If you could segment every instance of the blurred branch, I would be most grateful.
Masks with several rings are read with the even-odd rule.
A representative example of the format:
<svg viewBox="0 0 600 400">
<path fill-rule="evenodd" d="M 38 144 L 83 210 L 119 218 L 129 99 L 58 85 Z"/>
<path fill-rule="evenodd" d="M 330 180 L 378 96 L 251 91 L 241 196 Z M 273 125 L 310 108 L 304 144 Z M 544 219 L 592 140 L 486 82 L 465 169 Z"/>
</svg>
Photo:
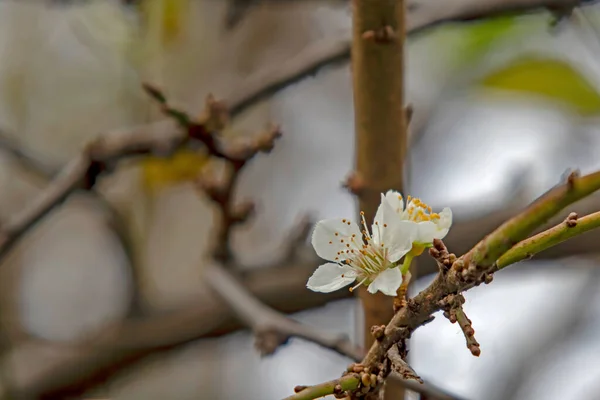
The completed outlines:
<svg viewBox="0 0 600 400">
<path fill-rule="evenodd" d="M 112 132 L 104 134 L 64 167 L 50 186 L 34 201 L 13 217 L 2 229 L 0 235 L 0 261 L 16 241 L 43 216 L 63 201 L 68 195 L 81 187 L 83 182 L 93 186 L 104 162 L 108 161 L 112 164 L 125 157 L 143 154 L 168 154 L 183 144 L 186 138 L 186 133 L 176 130 L 171 121 L 163 121 L 149 125 L 135 128 L 128 131 Z M 258 101 L 266 98 L 289 85 L 317 72 L 321 68 L 333 62 L 342 61 L 350 56 L 349 41 L 342 39 L 327 39 L 311 45 L 283 66 L 278 65 L 272 70 L 268 68 L 249 78 L 241 91 L 231 96 L 229 101 L 230 115 L 233 118 Z M 508 12 L 547 7 L 570 6 L 582 3 L 574 0 L 455 0 L 440 8 L 437 2 L 426 0 L 415 0 L 408 3 L 407 18 L 407 29 L 410 33 L 438 23 L 453 20 L 466 20 Z M 22 158 L 28 155 L 14 147 L 12 153 Z M 4 147 L 11 149 L 11 143 L 0 143 Z"/>
<path fill-rule="evenodd" d="M 292 336 L 308 340 L 337 352 L 356 361 L 362 358 L 364 354 L 361 349 L 353 345 L 345 335 L 334 335 L 319 331 L 297 322 L 270 308 L 251 295 L 241 283 L 237 282 L 235 278 L 219 264 L 213 263 L 204 268 L 204 279 L 232 309 L 242 322 L 254 331 L 256 338 L 256 348 L 264 355 L 274 353 L 278 347 L 286 343 Z"/>
<path fill-rule="evenodd" d="M 272 68 L 268 67 L 252 76 L 243 86 L 238 93 L 231 96 L 232 104 L 230 105 L 231 115 L 236 116 L 261 100 L 265 100 L 279 91 L 310 76 L 314 76 L 320 69 L 329 65 L 347 61 L 350 59 L 351 46 L 347 36 L 333 38 L 326 38 L 310 44 L 294 57 Z M 550 9 L 571 8 L 578 5 L 597 2 L 586 0 L 449 0 L 444 2 L 444 7 L 440 7 L 438 1 L 426 0 L 407 1 L 406 22 L 406 29 L 408 34 L 414 34 L 442 23 L 468 21 L 477 19 L 488 18 L 510 13 Z"/>
<path fill-rule="evenodd" d="M 170 312 L 127 320 L 117 325 L 106 328 L 94 335 L 94 339 L 82 344 L 70 346 L 60 345 L 60 352 L 55 352 L 52 358 L 45 358 L 43 350 L 40 354 L 40 363 L 45 367 L 25 370 L 26 376 L 14 377 L 11 383 L 13 398 L 32 398 L 51 399 L 78 396 L 126 368 L 135 364 L 145 357 L 163 351 L 167 351 L 206 336 L 221 335 L 241 326 L 235 323 L 235 314 L 226 302 L 208 290 L 204 290 L 190 303 Z M 306 282 L 317 266 L 316 262 L 304 262 L 251 271 L 244 275 L 244 286 L 249 293 L 268 306 L 285 313 L 294 312 L 324 305 L 333 300 L 349 297 L 349 292 L 341 291 L 325 295 L 306 291 Z"/>
<path fill-rule="evenodd" d="M 11 139 L 5 132 L 0 131 L 0 149 L 4 150 L 17 160 L 19 161 L 21 166 L 27 171 L 33 174 L 37 178 L 43 181 L 50 180 L 54 172 L 53 169 L 43 163 L 36 157 L 35 157 L 25 150 Z"/>
</svg>

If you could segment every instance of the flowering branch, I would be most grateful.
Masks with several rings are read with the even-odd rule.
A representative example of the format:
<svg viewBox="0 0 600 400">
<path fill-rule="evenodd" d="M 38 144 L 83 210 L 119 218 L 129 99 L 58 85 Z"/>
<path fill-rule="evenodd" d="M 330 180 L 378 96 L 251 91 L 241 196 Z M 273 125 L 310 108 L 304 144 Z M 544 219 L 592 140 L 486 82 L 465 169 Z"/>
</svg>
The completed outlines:
<svg viewBox="0 0 600 400">
<path fill-rule="evenodd" d="M 254 331 L 256 338 L 256 348 L 264 355 L 272 354 L 279 346 L 284 344 L 292 337 L 303 338 L 335 351 L 354 360 L 359 360 L 364 355 L 363 351 L 355 346 L 344 336 L 328 334 L 324 332 L 320 332 L 297 322 L 270 308 L 249 293 L 247 289 L 219 264 L 213 263 L 206 266 L 204 272 L 204 277 L 208 283 L 231 308 L 236 315 L 249 327 Z"/>
<path fill-rule="evenodd" d="M 493 232 L 463 256 L 456 259 L 448 269 L 443 268 L 431 284 L 413 298 L 409 299 L 406 306 L 397 311 L 382 333 L 377 334 L 377 340 L 371 347 L 361 364 L 371 370 L 390 361 L 388 353 L 394 345 L 404 349 L 403 344 L 417 328 L 431 321 L 435 312 L 446 308 L 450 305 L 456 319 L 465 333 L 469 347 L 475 355 L 479 355 L 479 345 L 474 339 L 470 322 L 459 307 L 463 301 L 455 302 L 457 296 L 475 286 L 491 282 L 490 275 L 497 270 L 495 262 L 512 247 L 511 244 L 517 243 L 548 219 L 570 204 L 600 189 L 600 171 L 581 177 L 577 174 L 571 174 L 563 184 L 551 189 L 519 214 Z M 445 266 L 442 255 L 444 248 L 437 241 L 431 254 L 439 258 L 438 262 Z M 565 224 L 573 225 L 575 221 L 572 215 Z M 595 214 L 588 223 L 596 227 Z M 379 387 L 372 387 L 373 392 Z M 585 229 L 580 227 L 582 233 Z"/>
</svg>

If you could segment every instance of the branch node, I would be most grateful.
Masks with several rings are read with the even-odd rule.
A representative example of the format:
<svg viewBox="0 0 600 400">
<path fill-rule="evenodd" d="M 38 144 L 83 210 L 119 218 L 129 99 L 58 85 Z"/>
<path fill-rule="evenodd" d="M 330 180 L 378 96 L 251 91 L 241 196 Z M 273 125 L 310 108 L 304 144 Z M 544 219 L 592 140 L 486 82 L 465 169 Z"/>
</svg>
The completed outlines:
<svg viewBox="0 0 600 400">
<path fill-rule="evenodd" d="M 414 115 L 414 108 L 412 104 L 410 103 L 408 104 L 407 104 L 405 108 L 406 118 L 406 124 L 408 125 L 411 123 L 413 115 Z"/>
<path fill-rule="evenodd" d="M 357 196 L 362 195 L 367 187 L 367 185 L 364 179 L 360 173 L 356 171 L 352 171 L 347 177 L 346 180 L 342 183 L 342 187 L 346 189 L 351 193 Z"/>
<path fill-rule="evenodd" d="M 578 214 L 574 212 L 571 212 L 567 217 L 565 220 L 567 227 L 571 228 L 577 226 Z"/>
<path fill-rule="evenodd" d="M 219 101 L 210 93 L 206 98 L 205 103 L 205 107 L 202 113 L 198 119 L 198 123 L 204 126 L 207 131 L 212 133 L 221 131 L 229 124 L 229 114 L 227 106 L 223 101 Z"/>
<path fill-rule="evenodd" d="M 371 327 L 371 333 L 376 340 L 380 341 L 384 338 L 385 334 L 385 325 L 375 325 Z"/>
<path fill-rule="evenodd" d="M 290 335 L 285 334 L 274 328 L 267 327 L 255 331 L 255 347 L 259 352 L 263 356 L 274 354 L 277 349 L 281 346 L 287 344 L 290 338 Z"/>
<path fill-rule="evenodd" d="M 580 171 L 578 170 L 573 170 L 575 171 L 571 171 L 567 177 L 567 186 L 570 190 L 574 189 L 577 180 L 580 176 Z"/>
<path fill-rule="evenodd" d="M 445 273 L 449 270 L 452 265 L 456 260 L 456 256 L 449 253 L 447 248 L 441 239 L 434 239 L 433 243 L 433 247 L 429 248 L 429 254 L 435 259 L 440 270 L 440 272 Z"/>
<path fill-rule="evenodd" d="M 391 363 L 391 366 L 393 370 L 401 375 L 403 379 L 410 379 L 418 381 L 419 383 L 423 383 L 423 380 L 416 373 L 404 360 L 401 356 L 400 352 L 397 345 L 393 345 L 387 352 L 387 356 Z"/>
<path fill-rule="evenodd" d="M 306 389 L 307 388 L 309 387 L 305 385 L 298 385 L 294 387 L 294 392 L 297 393 L 302 391 Z"/>
<path fill-rule="evenodd" d="M 376 43 L 383 44 L 387 44 L 392 43 L 398 40 L 398 35 L 396 31 L 390 25 L 386 25 L 376 30 L 371 30 L 365 31 L 362 35 L 362 39 L 367 40 L 373 41 Z"/>
</svg>

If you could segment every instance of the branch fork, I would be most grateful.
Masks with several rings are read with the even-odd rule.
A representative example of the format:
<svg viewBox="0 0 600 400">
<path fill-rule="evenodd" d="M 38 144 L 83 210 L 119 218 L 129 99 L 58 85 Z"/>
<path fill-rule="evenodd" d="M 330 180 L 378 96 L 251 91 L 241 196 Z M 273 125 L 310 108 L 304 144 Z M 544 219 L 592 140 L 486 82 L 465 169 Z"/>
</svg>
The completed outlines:
<svg viewBox="0 0 600 400">
<path fill-rule="evenodd" d="M 458 322 L 459 325 L 465 337 L 467 347 L 476 358 L 481 354 L 480 345 L 474 337 L 475 332 L 472 326 L 472 322 L 466 315 L 463 308 L 465 301 L 464 295 L 459 294 L 457 295 L 449 295 L 439 303 L 444 310 L 444 316 L 453 324 Z"/>
</svg>

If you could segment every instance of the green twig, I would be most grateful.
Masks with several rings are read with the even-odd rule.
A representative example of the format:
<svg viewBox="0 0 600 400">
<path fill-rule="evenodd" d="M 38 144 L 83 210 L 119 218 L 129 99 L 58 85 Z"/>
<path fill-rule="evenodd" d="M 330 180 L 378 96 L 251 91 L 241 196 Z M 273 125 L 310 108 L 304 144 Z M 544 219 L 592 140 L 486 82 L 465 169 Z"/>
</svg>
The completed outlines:
<svg viewBox="0 0 600 400">
<path fill-rule="evenodd" d="M 519 242 L 525 239 L 533 231 L 567 206 L 579 200 L 600 189 L 600 172 L 597 172 L 581 177 L 576 173 L 571 173 L 567 178 L 566 183 L 550 190 L 518 215 L 506 222 L 478 243 L 473 249 L 463 256 L 465 267 L 470 264 L 484 268 L 489 267 L 495 263 L 497 259 Z"/>
<path fill-rule="evenodd" d="M 341 378 L 313 386 L 307 387 L 291 396 L 284 399 L 285 400 L 311 400 L 334 394 L 336 388 L 339 384 L 338 390 L 344 391 L 351 390 L 355 390 L 360 385 L 360 379 L 358 374 L 350 374 Z"/>
<path fill-rule="evenodd" d="M 571 217 L 572 215 L 560 224 L 538 234 L 519 243 L 513 247 L 498 259 L 496 263 L 497 268 L 501 269 L 522 260 L 530 258 L 535 254 L 545 250 L 571 238 L 582 234 L 590 230 L 600 227 L 600 212 L 596 212 L 579 219 Z"/>
</svg>

